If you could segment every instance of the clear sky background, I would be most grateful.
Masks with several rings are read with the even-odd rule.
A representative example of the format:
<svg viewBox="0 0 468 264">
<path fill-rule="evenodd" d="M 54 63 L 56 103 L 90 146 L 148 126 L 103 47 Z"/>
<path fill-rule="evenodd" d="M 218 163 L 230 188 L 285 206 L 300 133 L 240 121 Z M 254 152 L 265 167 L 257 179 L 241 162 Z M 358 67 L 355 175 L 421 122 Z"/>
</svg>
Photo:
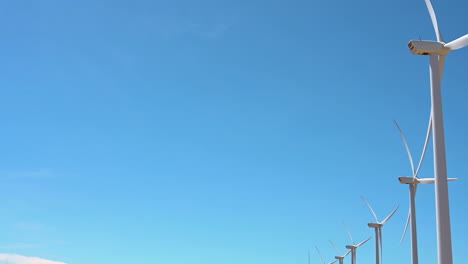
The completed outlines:
<svg viewBox="0 0 468 264">
<path fill-rule="evenodd" d="M 244 0 L 229 1 L 201 0 L 128 1 L 108 0 L 61 0 L 25 1 L 17 0 L 0 2 L 0 123 L 0 183 L 1 189 L 0 252 L 80 264 L 154 263 L 159 264 L 306 264 L 309 249 L 312 264 L 321 262 L 313 247 L 317 245 L 328 262 L 334 260 L 335 252 L 327 240 L 331 238 L 341 250 L 350 242 L 341 221 L 346 221 L 356 241 L 374 235 L 367 225 L 374 218 L 359 196 L 365 196 L 382 219 L 400 204 L 400 209 L 383 229 L 384 263 L 410 263 L 410 240 L 399 243 L 409 207 L 408 186 L 399 184 L 397 176 L 412 175 L 406 152 L 393 120 L 400 122 L 417 162 L 424 142 L 430 108 L 428 57 L 410 55 L 406 44 L 412 39 L 436 39 L 424 0 L 373 1 L 369 0 L 286 1 Z M 468 154 L 468 52 L 467 48 L 448 54 L 443 84 L 443 96 L 449 177 L 460 177 L 460 181 L 449 183 L 454 263 L 467 263 L 466 239 Z M 434 186 L 421 186 L 418 190 L 417 203 L 420 263 L 437 264 Z M 468 2 L 460 0 L 432 0 L 446 41 L 468 34 Z M 374 239 L 358 250 L 358 263 L 374 263 Z M 433 177 L 432 150 L 430 146 L 420 177 Z"/>
</svg>

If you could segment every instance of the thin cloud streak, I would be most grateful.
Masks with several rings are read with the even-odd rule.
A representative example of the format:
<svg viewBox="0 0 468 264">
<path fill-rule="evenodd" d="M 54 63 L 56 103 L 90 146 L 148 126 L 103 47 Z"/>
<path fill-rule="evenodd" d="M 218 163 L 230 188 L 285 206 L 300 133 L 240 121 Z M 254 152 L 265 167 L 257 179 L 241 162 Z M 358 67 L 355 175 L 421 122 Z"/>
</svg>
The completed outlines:
<svg viewBox="0 0 468 264">
<path fill-rule="evenodd" d="M 43 259 L 35 257 L 29 257 L 13 254 L 1 254 L 0 252 L 0 264 L 7 264 L 5 263 L 12 264 L 67 264 L 63 262 L 61 262 Z"/>
</svg>

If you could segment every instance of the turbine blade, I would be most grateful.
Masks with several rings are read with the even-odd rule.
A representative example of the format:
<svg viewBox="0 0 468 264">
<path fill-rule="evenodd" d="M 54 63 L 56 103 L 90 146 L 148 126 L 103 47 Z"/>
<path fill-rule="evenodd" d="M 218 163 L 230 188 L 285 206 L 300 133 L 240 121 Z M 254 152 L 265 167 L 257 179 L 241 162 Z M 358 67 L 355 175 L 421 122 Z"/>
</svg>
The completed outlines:
<svg viewBox="0 0 468 264">
<path fill-rule="evenodd" d="M 371 239 L 371 237 L 369 237 L 369 238 L 365 240 L 357 245 L 355 245 L 357 249 L 359 247 Z"/>
<path fill-rule="evenodd" d="M 444 67 L 445 63 L 445 55 L 439 55 L 439 74 L 440 82 L 442 82 L 443 76 Z"/>
<path fill-rule="evenodd" d="M 427 132 L 425 142 L 421 156 L 418 166 L 415 173 L 414 173 L 413 177 L 416 178 L 418 174 L 424 159 L 427 148 L 431 134 L 432 128 L 432 109 L 430 115 L 429 119 L 429 123 Z"/>
<path fill-rule="evenodd" d="M 400 243 L 402 243 L 406 234 L 410 221 L 411 217 L 411 210 L 410 208 L 408 215 L 405 227 L 404 232 L 401 238 Z"/>
<path fill-rule="evenodd" d="M 422 179 L 418 179 L 419 183 L 422 184 L 434 184 L 435 182 L 435 178 L 424 178 Z"/>
<path fill-rule="evenodd" d="M 410 162 L 413 175 L 415 174 L 414 164 L 413 162 L 412 155 L 411 153 L 405 137 L 404 134 L 401 129 L 396 120 L 394 120 L 395 123 L 399 131 L 405 146 Z"/>
<path fill-rule="evenodd" d="M 376 214 L 373 209 L 367 201 L 363 196 L 360 196 L 362 200 L 366 203 L 369 208 L 374 216 L 377 223 L 379 222 L 379 221 Z"/>
<path fill-rule="evenodd" d="M 333 264 L 339 260 L 335 260 L 335 261 L 329 263 L 329 264 Z"/>
<path fill-rule="evenodd" d="M 443 39 L 441 33 L 439 29 L 437 20 L 435 12 L 433 7 L 430 1 L 431 0 L 425 0 L 430 16 L 432 21 L 436 36 L 437 36 L 437 41 L 442 42 L 443 42 Z"/>
<path fill-rule="evenodd" d="M 381 222 L 382 226 L 383 225 L 395 214 L 399 207 L 399 204 L 394 211 Z"/>
<path fill-rule="evenodd" d="M 310 249 L 308 252 L 308 264 L 310 264 Z"/>
<path fill-rule="evenodd" d="M 326 263 L 323 258 L 317 246 L 315 248 L 317 251 L 321 259 L 323 264 L 327 264 Z"/>
<path fill-rule="evenodd" d="M 339 250 L 330 239 L 329 241 L 331 244 L 335 249 L 337 251 L 340 256 L 341 254 L 341 252 Z"/>
<path fill-rule="evenodd" d="M 343 257 L 343 258 L 347 256 L 347 255 L 351 253 L 352 250 L 349 250 Z"/>
<path fill-rule="evenodd" d="M 418 179 L 419 183 L 422 184 L 434 184 L 435 182 L 435 178 L 421 178 L 423 179 Z M 458 180 L 458 178 L 448 178 L 447 181 L 453 181 Z"/>
<path fill-rule="evenodd" d="M 445 47 L 449 48 L 451 50 L 456 50 L 462 48 L 466 46 L 468 46 L 468 34 L 446 44 L 445 43 Z"/>
<path fill-rule="evenodd" d="M 348 228 L 344 221 L 343 220 L 343 224 L 347 231 L 353 245 L 355 244 L 353 239 L 351 233 Z"/>
</svg>

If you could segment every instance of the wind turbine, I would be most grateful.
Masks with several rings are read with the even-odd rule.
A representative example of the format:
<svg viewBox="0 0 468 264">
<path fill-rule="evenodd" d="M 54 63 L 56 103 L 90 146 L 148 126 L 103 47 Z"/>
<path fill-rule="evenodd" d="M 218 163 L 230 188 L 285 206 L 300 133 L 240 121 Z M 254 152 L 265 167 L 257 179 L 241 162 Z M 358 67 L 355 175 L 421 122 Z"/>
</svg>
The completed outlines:
<svg viewBox="0 0 468 264">
<path fill-rule="evenodd" d="M 315 247 L 323 263 L 324 264 L 328 264 L 325 262 L 324 260 L 318 248 L 319 247 Z M 338 261 L 339 260 L 335 260 L 335 261 L 328 263 L 329 264 L 332 264 Z"/>
<path fill-rule="evenodd" d="M 430 61 L 431 93 L 432 117 L 432 127 L 434 152 L 435 191 L 438 253 L 438 260 L 439 264 L 453 264 L 452 253 L 451 233 L 447 178 L 445 144 L 442 107 L 441 88 L 441 83 L 446 55 L 450 52 L 464 47 L 468 45 L 468 34 L 446 44 L 442 37 L 434 10 L 430 0 L 425 0 L 430 15 L 437 39 L 437 41 L 421 41 L 413 40 L 408 43 L 409 50 L 415 55 L 430 55 Z"/>
<path fill-rule="evenodd" d="M 343 224 L 345 227 L 351 240 L 352 244 L 353 245 L 346 245 L 346 248 L 351 250 L 351 262 L 352 264 L 356 264 L 356 252 L 357 248 L 358 248 L 372 238 L 370 237 L 356 245 L 353 239 L 349 230 L 344 222 L 343 223 Z"/>
<path fill-rule="evenodd" d="M 409 185 L 410 193 L 410 209 L 407 220 L 404 232 L 401 240 L 402 242 L 407 231 L 408 226 L 411 220 L 411 224 L 412 238 L 411 242 L 412 250 L 412 264 L 418 264 L 418 254 L 417 237 L 416 214 L 415 200 L 416 196 L 417 186 L 419 184 L 433 184 L 436 180 L 433 178 L 419 178 L 417 177 L 424 159 L 430 136 L 431 132 L 432 122 L 432 118 L 430 115 L 429 123 L 424 146 L 423 149 L 418 166 L 416 169 L 415 169 L 411 153 L 407 142 L 404 134 L 400 127 L 396 121 L 394 121 L 398 129 L 406 149 L 410 163 L 412 171 L 413 177 L 399 177 L 400 183 Z M 449 178 L 448 181 L 458 180 L 455 178 Z"/>
<path fill-rule="evenodd" d="M 350 252 L 351 254 L 351 250 L 350 250 L 344 255 L 342 255 L 342 254 L 338 249 L 333 243 L 330 239 L 329 241 L 333 247 L 334 247 L 337 252 L 338 252 L 339 256 L 335 256 L 335 260 L 336 258 L 339 262 L 339 264 L 343 264 L 344 263 L 344 259 Z"/>
<path fill-rule="evenodd" d="M 382 228 L 389 219 L 395 214 L 399 207 L 400 206 L 395 207 L 397 208 L 381 222 L 379 222 L 379 221 L 376 214 L 370 205 L 365 198 L 361 196 L 362 200 L 366 203 L 369 208 L 374 216 L 376 221 L 375 223 L 368 223 L 368 226 L 375 229 L 376 252 L 376 264 L 380 264 L 381 263 L 382 255 Z"/>
</svg>

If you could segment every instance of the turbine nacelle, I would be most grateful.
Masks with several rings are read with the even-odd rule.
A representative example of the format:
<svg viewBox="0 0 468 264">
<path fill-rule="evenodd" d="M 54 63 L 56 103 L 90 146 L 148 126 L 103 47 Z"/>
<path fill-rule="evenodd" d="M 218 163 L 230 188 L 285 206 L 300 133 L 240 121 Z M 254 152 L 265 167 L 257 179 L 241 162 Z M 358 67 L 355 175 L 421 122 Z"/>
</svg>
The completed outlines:
<svg viewBox="0 0 468 264">
<path fill-rule="evenodd" d="M 357 247 L 353 245 L 346 245 L 345 247 L 348 249 L 353 250 L 351 249 L 356 249 Z"/>
<path fill-rule="evenodd" d="M 417 184 L 419 183 L 418 178 L 413 177 L 401 176 L 403 177 L 399 177 L 398 180 L 399 180 L 401 184 Z"/>
<path fill-rule="evenodd" d="M 383 224 L 379 223 L 368 223 L 368 227 L 373 228 L 379 228 L 383 227 Z"/>
<path fill-rule="evenodd" d="M 445 43 L 444 42 L 432 41 L 412 40 L 408 43 L 408 47 L 413 55 L 430 55 L 435 54 L 444 55 L 448 54 L 451 50 L 449 48 L 445 47 Z"/>
<path fill-rule="evenodd" d="M 408 177 L 400 177 L 398 178 L 400 182 L 400 183 L 405 184 L 434 184 L 435 182 L 435 178 L 426 178 Z M 458 180 L 458 178 L 448 178 L 447 181 L 453 181 Z"/>
</svg>

